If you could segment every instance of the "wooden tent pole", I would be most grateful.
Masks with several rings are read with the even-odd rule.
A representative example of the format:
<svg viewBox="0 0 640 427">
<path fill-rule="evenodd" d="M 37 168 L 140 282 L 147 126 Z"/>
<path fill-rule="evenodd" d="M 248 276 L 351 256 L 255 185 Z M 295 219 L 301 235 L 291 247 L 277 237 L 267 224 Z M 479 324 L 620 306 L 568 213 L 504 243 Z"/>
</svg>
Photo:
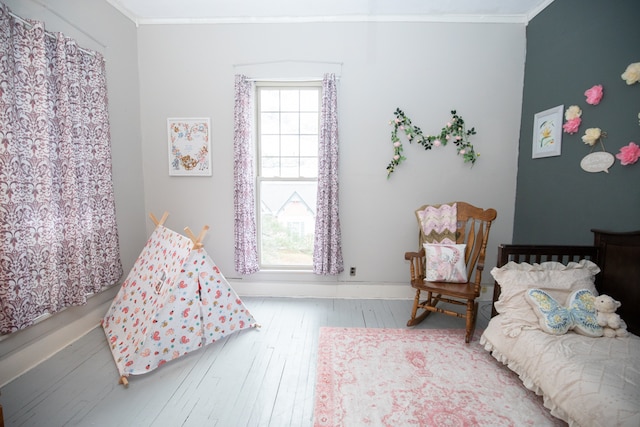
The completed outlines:
<svg viewBox="0 0 640 427">
<path fill-rule="evenodd" d="M 163 225 L 166 220 L 168 217 L 169 214 L 166 210 L 163 215 L 159 221 L 158 220 L 153 213 L 150 213 L 149 216 L 156 226 Z"/>
<path fill-rule="evenodd" d="M 209 225 L 205 225 L 198 236 L 198 237 L 195 236 L 188 226 L 184 228 L 185 234 L 191 239 L 194 244 L 194 249 L 200 249 L 204 246 L 203 245 L 202 241 L 206 233 L 209 229 Z"/>
<path fill-rule="evenodd" d="M 120 384 L 121 384 L 126 388 L 128 388 L 128 381 L 127 377 L 123 376 L 121 376 L 120 379 Z"/>
<path fill-rule="evenodd" d="M 202 246 L 202 241 L 204 238 L 204 237 L 209 229 L 209 225 L 205 225 L 199 234 L 197 238 L 197 242 L 199 242 Z"/>
<path fill-rule="evenodd" d="M 197 240 L 195 236 L 188 226 L 184 228 L 185 234 L 191 239 L 194 244 L 194 248 L 198 249 L 197 248 Z"/>
</svg>

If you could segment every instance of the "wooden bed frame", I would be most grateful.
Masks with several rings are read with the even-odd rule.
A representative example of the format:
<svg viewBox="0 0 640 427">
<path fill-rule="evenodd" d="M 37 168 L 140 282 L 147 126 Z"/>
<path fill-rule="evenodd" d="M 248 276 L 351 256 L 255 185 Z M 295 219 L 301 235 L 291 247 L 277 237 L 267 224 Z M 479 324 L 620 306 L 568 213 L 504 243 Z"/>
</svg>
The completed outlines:
<svg viewBox="0 0 640 427">
<path fill-rule="evenodd" d="M 616 312 L 626 321 L 629 332 L 640 336 L 640 231 L 626 232 L 614 232 L 592 229 L 594 236 L 594 246 L 528 245 L 501 244 L 498 248 L 498 254 L 497 267 L 501 267 L 511 261 L 517 262 L 538 263 L 549 261 L 556 261 L 566 263 L 583 259 L 589 259 L 595 263 L 601 268 L 601 272 L 596 276 L 596 288 L 600 294 L 606 294 L 621 302 L 621 306 Z M 497 301 L 500 294 L 500 287 L 497 281 L 494 285 L 493 302 Z M 492 311 L 492 317 L 498 314 L 493 306 Z"/>
</svg>

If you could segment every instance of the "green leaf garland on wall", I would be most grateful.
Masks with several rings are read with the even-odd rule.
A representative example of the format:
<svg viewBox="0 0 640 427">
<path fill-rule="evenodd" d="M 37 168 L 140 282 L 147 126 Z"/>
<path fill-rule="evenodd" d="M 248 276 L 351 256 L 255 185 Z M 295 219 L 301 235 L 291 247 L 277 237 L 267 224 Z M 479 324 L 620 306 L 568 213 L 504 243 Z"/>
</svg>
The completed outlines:
<svg viewBox="0 0 640 427">
<path fill-rule="evenodd" d="M 410 143 L 415 142 L 423 146 L 425 150 L 431 150 L 433 147 L 446 146 L 450 140 L 457 146 L 457 155 L 462 155 L 465 163 L 469 162 L 473 165 L 476 161 L 479 155 L 470 142 L 470 136 L 476 134 L 475 127 L 467 130 L 463 118 L 457 114 L 456 110 L 451 111 L 452 116 L 451 120 L 444 126 L 439 134 L 425 136 L 420 128 L 414 125 L 401 109 L 397 108 L 394 113 L 396 118 L 389 123 L 393 126 L 391 137 L 394 149 L 394 155 L 391 161 L 387 167 L 387 178 L 389 178 L 399 164 L 406 159 L 403 154 L 403 147 L 398 135 L 399 131 L 404 132 Z"/>
</svg>

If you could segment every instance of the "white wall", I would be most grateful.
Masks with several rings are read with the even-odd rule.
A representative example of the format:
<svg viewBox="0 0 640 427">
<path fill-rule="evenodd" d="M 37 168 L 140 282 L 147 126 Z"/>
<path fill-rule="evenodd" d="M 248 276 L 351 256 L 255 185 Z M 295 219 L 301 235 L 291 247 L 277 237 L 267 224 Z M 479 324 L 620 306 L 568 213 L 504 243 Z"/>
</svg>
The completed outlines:
<svg viewBox="0 0 640 427">
<path fill-rule="evenodd" d="M 409 23 L 291 23 L 287 24 L 145 25 L 138 29 L 142 136 L 146 210 L 160 214 L 165 210 L 171 213 L 166 225 L 180 231 L 185 225 L 197 231 L 205 224 L 212 226 L 204 241 L 206 249 L 228 278 L 241 277 L 234 271 L 233 198 L 233 118 L 234 74 L 239 71 L 256 78 L 275 75 L 286 78 L 311 77 L 298 68 L 314 68 L 315 76 L 322 76 L 323 61 L 332 72 L 341 63 L 339 87 L 341 218 L 345 274 L 330 278 L 301 274 L 288 276 L 262 273 L 244 277 L 236 287 L 244 293 L 270 293 L 277 288 L 251 284 L 278 279 L 280 287 L 288 280 L 341 284 L 406 284 L 409 266 L 403 258 L 404 252 L 417 247 L 417 226 L 413 210 L 423 204 L 462 200 L 498 210 L 498 218 L 492 229 L 487 268 L 494 266 L 498 244 L 511 241 L 514 210 L 517 156 L 525 53 L 525 25 L 517 24 Z M 389 122 L 398 106 L 426 133 L 438 133 L 450 117 L 450 109 L 457 109 L 469 126 L 474 126 L 478 133 L 472 140 L 481 156 L 473 168 L 456 156 L 453 145 L 425 152 L 422 147 L 405 144 L 407 159 L 387 181 L 385 169 L 392 155 Z M 211 117 L 212 130 L 213 177 L 172 177 L 168 176 L 166 119 L 170 117 Z M 348 267 L 357 266 L 357 277 L 348 277 Z M 249 67 L 237 67 L 238 64 L 260 64 Z"/>
</svg>

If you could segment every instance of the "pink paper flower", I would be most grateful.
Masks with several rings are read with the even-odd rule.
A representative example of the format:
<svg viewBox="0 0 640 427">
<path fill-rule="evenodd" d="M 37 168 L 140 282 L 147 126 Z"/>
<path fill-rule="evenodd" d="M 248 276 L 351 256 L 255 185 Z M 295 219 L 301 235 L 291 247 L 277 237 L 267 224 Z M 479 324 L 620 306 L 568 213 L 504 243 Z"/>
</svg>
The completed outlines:
<svg viewBox="0 0 640 427">
<path fill-rule="evenodd" d="M 640 146 L 631 141 L 628 145 L 621 148 L 619 153 L 615 155 L 621 162 L 622 165 L 628 165 L 636 163 L 640 157 Z"/>
<path fill-rule="evenodd" d="M 563 129 L 566 133 L 573 134 L 577 132 L 581 123 L 581 119 L 580 117 L 576 117 L 574 118 L 566 121 L 563 126 Z"/>
<path fill-rule="evenodd" d="M 603 96 L 603 90 L 602 85 L 594 85 L 594 86 L 586 91 L 585 91 L 584 95 L 586 96 L 586 102 L 589 104 L 593 105 L 597 105 L 601 100 Z"/>
</svg>

